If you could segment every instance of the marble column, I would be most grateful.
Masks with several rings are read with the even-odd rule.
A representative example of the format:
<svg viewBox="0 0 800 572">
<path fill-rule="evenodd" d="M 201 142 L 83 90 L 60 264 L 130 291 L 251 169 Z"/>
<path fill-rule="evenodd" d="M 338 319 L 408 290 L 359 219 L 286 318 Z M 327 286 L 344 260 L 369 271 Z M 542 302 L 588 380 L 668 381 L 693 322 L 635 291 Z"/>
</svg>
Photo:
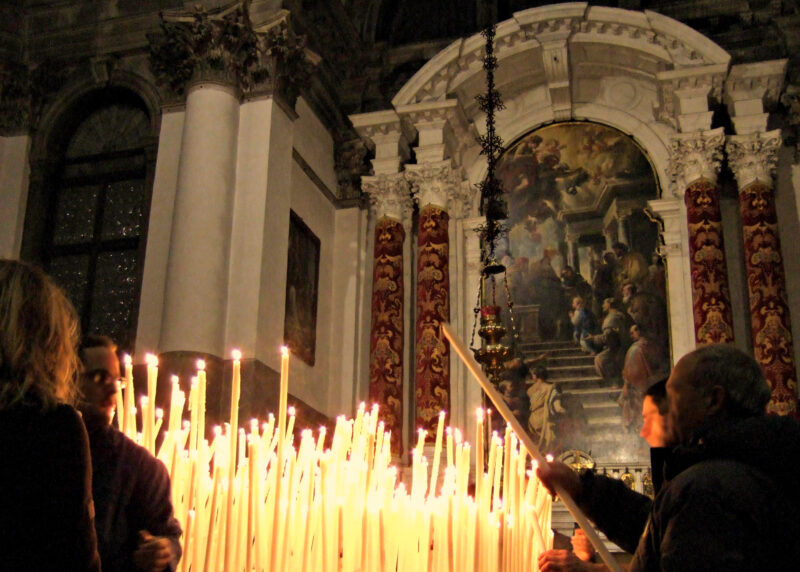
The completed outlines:
<svg viewBox="0 0 800 572">
<path fill-rule="evenodd" d="M 450 409 L 450 347 L 441 330 L 441 324 L 450 320 L 449 223 L 450 217 L 447 210 L 447 199 L 451 188 L 457 184 L 453 179 L 453 170 L 448 160 L 441 162 L 407 166 L 406 173 L 416 192 L 419 204 L 416 315 L 415 382 L 416 427 L 428 430 L 429 439 L 435 436 L 439 411 Z"/>
<path fill-rule="evenodd" d="M 394 456 L 403 455 L 403 389 L 404 367 L 405 307 L 404 246 L 406 234 L 405 227 L 410 221 L 412 203 L 409 186 L 402 173 L 362 178 L 362 189 L 369 195 L 376 218 L 374 241 L 369 370 L 369 401 L 380 405 L 381 418 L 387 431 L 391 431 L 391 449 Z"/>
<path fill-rule="evenodd" d="M 779 235 L 773 183 L 778 151 L 781 145 L 780 130 L 770 132 L 729 136 L 727 145 L 728 159 L 738 183 L 742 223 L 753 349 L 755 358 L 761 366 L 773 393 L 767 408 L 770 413 L 797 415 L 797 375 L 794 357 L 791 321 L 787 298 L 784 265 Z"/>
<path fill-rule="evenodd" d="M 682 134 L 675 137 L 672 142 L 670 161 L 676 192 L 683 194 L 687 214 L 695 341 L 697 345 L 734 342 L 733 322 L 724 249 L 719 193 L 715 180 L 720 167 L 724 134 L 722 128 L 710 131 Z"/>
</svg>

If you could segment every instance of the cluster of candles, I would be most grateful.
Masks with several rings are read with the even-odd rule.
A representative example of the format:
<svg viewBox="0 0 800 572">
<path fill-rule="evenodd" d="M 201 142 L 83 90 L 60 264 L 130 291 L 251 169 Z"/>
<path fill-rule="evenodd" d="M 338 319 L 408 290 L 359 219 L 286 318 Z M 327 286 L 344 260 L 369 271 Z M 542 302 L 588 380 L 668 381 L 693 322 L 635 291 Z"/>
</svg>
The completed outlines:
<svg viewBox="0 0 800 572">
<path fill-rule="evenodd" d="M 158 360 L 148 355 L 147 395 L 141 397 L 141 428 L 137 427 L 131 359 L 125 359 L 125 387 L 118 393 L 117 424 L 123 432 L 156 455 L 170 472 L 174 511 L 183 528 L 183 555 L 179 567 L 182 572 L 323 571 L 329 572 L 450 571 L 538 571 L 538 554 L 552 547 L 551 497 L 535 475 L 535 465 L 508 426 L 503 437 L 493 433 L 484 444 L 484 411 L 477 411 L 474 492 L 470 490 L 471 449 L 458 429 L 444 428 L 445 412 L 440 412 L 431 461 L 425 455 L 426 432 L 421 429 L 412 456 L 408 485 L 391 464 L 390 436 L 379 419 L 379 408 L 360 405 L 354 420 L 339 416 L 326 449 L 326 429 L 301 431 L 297 444 L 294 438 L 295 410 L 287 408 L 289 353 L 282 347 L 279 411 L 264 423 L 252 419 L 247 429 L 239 427 L 238 410 L 241 376 L 239 352 L 234 351 L 230 423 L 213 429 L 210 441 L 205 434 L 205 365 L 201 360 L 187 396 L 174 376 L 168 421 L 158 450 L 155 449 L 164 414 L 154 407 Z"/>
</svg>

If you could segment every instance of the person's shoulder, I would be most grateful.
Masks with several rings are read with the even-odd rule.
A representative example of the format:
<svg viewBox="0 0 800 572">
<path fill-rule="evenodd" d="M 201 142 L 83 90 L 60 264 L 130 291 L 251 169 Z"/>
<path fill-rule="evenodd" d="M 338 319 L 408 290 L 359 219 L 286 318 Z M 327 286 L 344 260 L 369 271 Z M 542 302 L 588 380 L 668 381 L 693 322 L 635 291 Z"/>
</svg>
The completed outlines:
<svg viewBox="0 0 800 572">
<path fill-rule="evenodd" d="M 133 466 L 137 467 L 140 472 L 144 472 L 151 475 L 162 472 L 166 473 L 166 468 L 163 463 L 154 456 L 144 447 L 138 444 L 115 428 L 115 441 L 118 447 L 122 449 L 126 458 L 128 458 Z"/>
</svg>

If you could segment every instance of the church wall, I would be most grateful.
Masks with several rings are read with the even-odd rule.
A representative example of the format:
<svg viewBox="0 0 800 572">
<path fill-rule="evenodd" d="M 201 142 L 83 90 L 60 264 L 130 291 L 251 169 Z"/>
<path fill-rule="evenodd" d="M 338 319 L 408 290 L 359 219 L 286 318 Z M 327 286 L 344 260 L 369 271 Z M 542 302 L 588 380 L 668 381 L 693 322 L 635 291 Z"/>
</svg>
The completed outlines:
<svg viewBox="0 0 800 572">
<path fill-rule="evenodd" d="M 793 341 L 795 360 L 800 359 L 800 307 L 800 258 L 797 254 L 798 237 L 800 237 L 800 163 L 793 163 L 793 156 L 794 150 L 788 147 L 783 147 L 779 155 L 779 164 L 776 180 L 776 206 L 784 267 L 786 275 L 786 286 L 789 308 L 792 320 L 793 334 Z"/>
<path fill-rule="evenodd" d="M 369 340 L 363 336 L 369 332 L 370 322 L 369 305 L 362 304 L 362 297 L 371 285 L 371 273 L 366 273 L 367 252 L 365 248 L 367 225 L 367 212 L 358 208 L 336 210 L 334 214 L 333 262 L 332 285 L 330 296 L 332 301 L 330 327 L 326 334 L 330 340 L 330 373 L 326 381 L 329 386 L 327 413 L 332 416 L 342 414 L 351 414 L 355 411 L 354 405 L 362 394 L 361 388 L 368 388 L 368 359 Z"/>
<path fill-rule="evenodd" d="M 147 352 L 156 352 L 160 350 L 160 342 L 167 268 L 181 145 L 185 112 L 181 110 L 163 111 L 158 143 L 158 151 L 148 224 L 148 233 L 141 293 L 136 342 L 136 355 L 143 355 Z"/>
<path fill-rule="evenodd" d="M 310 366 L 298 359 L 292 360 L 289 392 L 318 410 L 329 415 L 336 415 L 336 411 L 329 409 L 331 391 L 340 381 L 332 378 L 330 374 L 332 343 L 332 307 L 340 302 L 333 299 L 335 209 L 298 165 L 293 163 L 292 171 L 291 209 L 304 221 L 320 241 L 320 252 L 316 332 L 315 364 Z M 343 336 L 345 332 L 337 331 L 336 336 Z"/>
<path fill-rule="evenodd" d="M 337 182 L 334 167 L 334 144 L 324 125 L 314 114 L 304 99 L 300 97 L 297 101 L 295 108 L 299 117 L 295 122 L 294 148 L 297 152 L 320 179 L 325 186 L 332 191 L 336 189 Z"/>
<path fill-rule="evenodd" d="M 23 230 L 28 193 L 30 137 L 26 135 L 7 137 L 0 137 L 0 204 L 2 208 L 0 212 L 0 258 L 15 258 L 19 256 Z"/>
</svg>

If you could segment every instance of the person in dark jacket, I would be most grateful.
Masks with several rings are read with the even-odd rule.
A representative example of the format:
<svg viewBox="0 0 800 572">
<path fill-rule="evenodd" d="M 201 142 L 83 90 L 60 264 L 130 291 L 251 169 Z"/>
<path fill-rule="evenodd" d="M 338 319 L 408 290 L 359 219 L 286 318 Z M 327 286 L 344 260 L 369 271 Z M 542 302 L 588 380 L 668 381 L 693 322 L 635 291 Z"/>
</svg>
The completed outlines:
<svg viewBox="0 0 800 572">
<path fill-rule="evenodd" d="M 796 541 L 800 532 L 800 475 L 791 461 L 800 455 L 800 426 L 791 418 L 764 415 L 771 393 L 758 364 L 749 356 L 729 345 L 710 345 L 691 352 L 677 363 L 667 382 L 667 443 L 674 446 L 665 463 L 665 485 L 652 503 L 645 497 L 607 480 L 601 480 L 588 473 L 578 476 L 565 466 L 553 463 L 539 470 L 546 487 L 557 481 L 566 487 L 597 526 L 624 550 L 635 550 L 630 570 L 686 571 L 690 570 L 771 571 L 795 569 L 800 561 L 800 546 Z M 567 569 L 557 565 L 541 567 L 544 572 Z"/>
<path fill-rule="evenodd" d="M 76 394 L 78 323 L 72 306 L 62 291 L 39 269 L 18 261 L 0 260 L 0 568 L 4 571 L 48 571 L 73 572 L 100 571 L 100 565 L 94 528 L 91 489 L 91 465 L 86 430 L 77 411 L 71 406 Z"/>
<path fill-rule="evenodd" d="M 137 570 L 151 572 L 174 571 L 181 555 L 180 537 L 181 527 L 173 515 L 169 477 L 165 467 L 144 448 L 136 444 L 111 424 L 116 402 L 117 382 L 121 375 L 114 342 L 106 336 L 86 336 L 81 345 L 80 355 L 84 366 L 81 382 L 83 398 L 80 405 L 88 431 L 94 472 L 93 491 L 96 510 L 95 522 L 103 570 L 124 572 Z"/>
</svg>

